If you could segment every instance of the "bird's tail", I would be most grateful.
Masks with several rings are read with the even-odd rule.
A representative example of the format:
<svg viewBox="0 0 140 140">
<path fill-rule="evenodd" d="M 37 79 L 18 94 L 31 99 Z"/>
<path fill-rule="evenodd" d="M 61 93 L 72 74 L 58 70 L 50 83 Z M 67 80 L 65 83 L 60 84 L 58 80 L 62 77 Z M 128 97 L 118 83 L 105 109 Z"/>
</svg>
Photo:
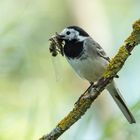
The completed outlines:
<svg viewBox="0 0 140 140">
<path fill-rule="evenodd" d="M 107 89 L 111 95 L 118 106 L 126 118 L 130 124 L 135 123 L 136 123 L 135 119 L 132 114 L 129 110 L 121 94 L 119 90 L 116 86 L 114 81 L 109 85 L 108 84 Z"/>
</svg>

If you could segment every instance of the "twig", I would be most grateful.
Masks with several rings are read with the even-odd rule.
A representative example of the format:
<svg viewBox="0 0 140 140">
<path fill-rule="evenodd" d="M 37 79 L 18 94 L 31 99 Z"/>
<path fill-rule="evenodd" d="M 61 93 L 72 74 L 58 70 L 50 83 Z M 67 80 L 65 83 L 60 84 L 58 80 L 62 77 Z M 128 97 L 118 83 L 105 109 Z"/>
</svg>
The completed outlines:
<svg viewBox="0 0 140 140">
<path fill-rule="evenodd" d="M 55 140 L 67 130 L 71 126 L 78 120 L 80 119 L 83 114 L 84 116 L 84 114 L 91 105 L 93 102 L 101 93 L 109 83 L 110 83 L 120 70 L 124 64 L 126 60 L 130 55 L 132 50 L 133 50 L 136 45 L 140 44 L 140 19 L 133 24 L 133 30 L 131 34 L 125 41 L 124 45 L 122 46 L 121 47 L 116 55 L 110 62 L 105 72 L 101 78 L 98 81 L 95 87 L 93 92 L 94 92 L 90 98 L 86 98 L 88 97 L 85 95 L 78 101 L 78 104 L 76 104 L 71 112 L 63 119 L 57 124 L 56 128 L 52 130 L 49 134 L 43 136 L 40 140 Z"/>
</svg>

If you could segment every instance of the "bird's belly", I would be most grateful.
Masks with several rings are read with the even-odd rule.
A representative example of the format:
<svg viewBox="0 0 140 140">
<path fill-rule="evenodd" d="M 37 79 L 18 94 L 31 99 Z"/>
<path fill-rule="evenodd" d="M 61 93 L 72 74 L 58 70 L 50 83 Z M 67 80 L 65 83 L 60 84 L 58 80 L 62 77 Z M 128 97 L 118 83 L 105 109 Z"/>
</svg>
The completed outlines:
<svg viewBox="0 0 140 140">
<path fill-rule="evenodd" d="M 106 65 L 103 64 L 101 60 L 94 60 L 94 61 L 89 59 L 85 59 L 81 60 L 77 59 L 72 59 L 68 60 L 68 61 L 73 68 L 80 77 L 85 79 L 89 81 L 90 82 L 94 82 L 98 80 L 101 76 L 105 70 L 106 66 Z"/>
</svg>

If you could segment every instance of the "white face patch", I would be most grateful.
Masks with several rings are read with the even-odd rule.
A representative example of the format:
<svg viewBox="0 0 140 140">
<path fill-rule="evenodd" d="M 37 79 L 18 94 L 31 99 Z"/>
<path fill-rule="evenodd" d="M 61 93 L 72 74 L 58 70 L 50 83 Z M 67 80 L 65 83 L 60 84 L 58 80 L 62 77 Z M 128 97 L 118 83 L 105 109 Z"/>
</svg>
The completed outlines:
<svg viewBox="0 0 140 140">
<path fill-rule="evenodd" d="M 63 38 L 67 40 L 71 40 L 75 39 L 79 41 L 82 41 L 86 39 L 87 37 L 79 35 L 79 32 L 73 29 L 70 29 L 66 28 L 59 34 L 65 36 Z"/>
<path fill-rule="evenodd" d="M 89 37 L 81 36 L 79 34 L 78 39 L 80 42 L 88 38 Z"/>
</svg>

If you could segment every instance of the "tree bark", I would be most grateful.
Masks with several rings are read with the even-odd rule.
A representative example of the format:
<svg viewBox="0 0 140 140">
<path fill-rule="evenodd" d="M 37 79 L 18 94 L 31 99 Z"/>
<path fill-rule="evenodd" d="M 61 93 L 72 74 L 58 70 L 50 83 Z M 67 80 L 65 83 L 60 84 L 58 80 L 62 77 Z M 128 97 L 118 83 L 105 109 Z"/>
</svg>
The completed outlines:
<svg viewBox="0 0 140 140">
<path fill-rule="evenodd" d="M 90 108 L 90 107 L 93 102 L 101 93 L 105 88 L 113 79 L 121 69 L 125 62 L 127 58 L 131 55 L 131 51 L 133 50 L 136 45 L 140 44 L 140 19 L 133 24 L 133 30 L 130 36 L 125 40 L 124 45 L 121 46 L 118 52 L 115 57 L 111 60 L 105 72 L 102 76 L 97 82 L 93 89 L 94 89 L 92 94 L 90 96 L 87 94 L 84 95 L 78 102 L 74 107 L 72 111 L 70 111 L 68 115 L 62 119 L 52 131 L 48 134 L 43 136 L 40 140 L 55 140 L 60 136 L 76 122 L 84 115 L 88 108 Z"/>
</svg>

